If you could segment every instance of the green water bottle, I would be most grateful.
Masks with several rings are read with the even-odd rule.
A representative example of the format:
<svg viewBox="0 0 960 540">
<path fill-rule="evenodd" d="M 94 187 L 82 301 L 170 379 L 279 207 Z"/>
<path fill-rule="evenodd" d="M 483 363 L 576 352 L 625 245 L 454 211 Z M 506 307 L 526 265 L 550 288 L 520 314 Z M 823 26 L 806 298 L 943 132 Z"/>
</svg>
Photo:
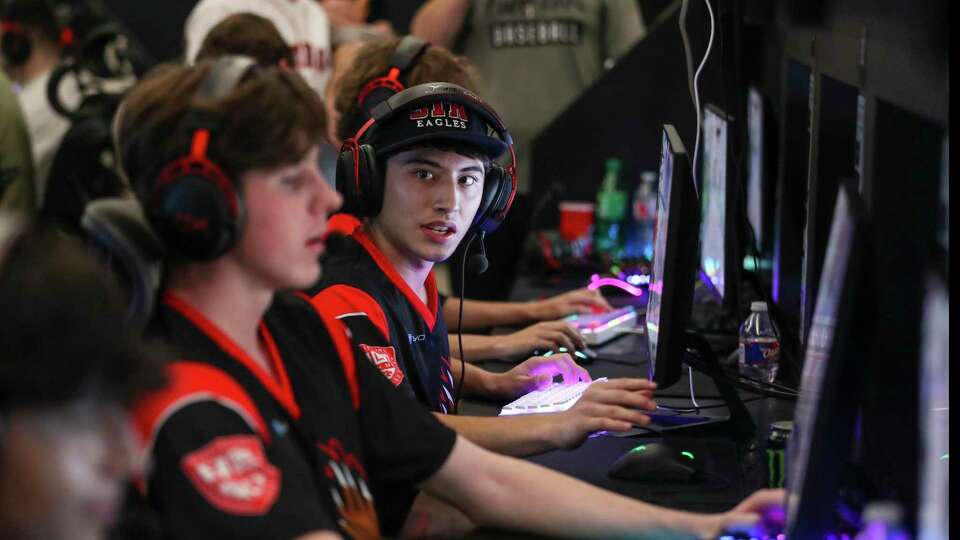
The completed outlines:
<svg viewBox="0 0 960 540">
<path fill-rule="evenodd" d="M 606 171 L 601 188 L 597 194 L 595 212 L 594 241 L 594 250 L 597 255 L 612 260 L 618 260 L 623 250 L 623 223 L 626 215 L 627 203 L 626 191 L 619 189 L 618 182 L 622 162 L 616 158 L 609 158 L 606 162 Z"/>
</svg>

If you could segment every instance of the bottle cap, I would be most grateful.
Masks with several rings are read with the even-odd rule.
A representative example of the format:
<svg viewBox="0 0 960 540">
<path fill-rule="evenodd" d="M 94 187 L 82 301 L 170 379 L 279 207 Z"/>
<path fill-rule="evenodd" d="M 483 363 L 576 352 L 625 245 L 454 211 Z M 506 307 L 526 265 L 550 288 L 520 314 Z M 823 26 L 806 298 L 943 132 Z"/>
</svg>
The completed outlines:
<svg viewBox="0 0 960 540">
<path fill-rule="evenodd" d="M 786 432 L 792 432 L 793 428 L 793 421 L 776 421 L 772 422 L 770 426 L 771 430 L 776 430 Z"/>
<path fill-rule="evenodd" d="M 644 183 L 654 183 L 657 181 L 658 175 L 655 171 L 643 171 L 641 174 L 641 181 Z"/>
<path fill-rule="evenodd" d="M 751 303 L 751 311 L 756 312 L 768 312 L 768 307 L 765 301 L 755 301 Z"/>
</svg>

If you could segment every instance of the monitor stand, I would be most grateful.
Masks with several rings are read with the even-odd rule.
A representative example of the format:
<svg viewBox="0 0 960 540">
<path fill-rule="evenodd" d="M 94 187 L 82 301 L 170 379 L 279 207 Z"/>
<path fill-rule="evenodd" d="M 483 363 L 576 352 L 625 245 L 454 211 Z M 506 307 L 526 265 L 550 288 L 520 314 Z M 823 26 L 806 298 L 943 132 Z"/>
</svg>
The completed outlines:
<svg viewBox="0 0 960 540">
<path fill-rule="evenodd" d="M 655 432 L 671 432 L 681 430 L 683 435 L 732 435 L 738 437 L 749 437 L 755 433 L 756 426 L 734 386 L 722 369 L 710 345 L 703 336 L 695 332 L 687 331 L 684 336 L 686 353 L 684 360 L 688 365 L 710 376 L 715 384 L 723 401 L 729 412 L 727 416 L 705 416 L 659 409 L 649 414 L 653 422 L 645 428 Z"/>
</svg>

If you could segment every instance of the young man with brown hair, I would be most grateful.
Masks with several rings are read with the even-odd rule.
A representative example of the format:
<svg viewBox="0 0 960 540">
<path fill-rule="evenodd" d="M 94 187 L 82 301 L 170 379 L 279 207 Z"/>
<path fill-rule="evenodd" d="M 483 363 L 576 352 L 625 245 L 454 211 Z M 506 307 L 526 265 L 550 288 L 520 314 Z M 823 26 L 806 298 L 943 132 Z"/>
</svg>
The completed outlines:
<svg viewBox="0 0 960 540">
<path fill-rule="evenodd" d="M 370 110 L 402 87 L 437 81 L 452 83 L 474 91 L 476 74 L 468 60 L 442 47 L 432 46 L 412 36 L 367 42 L 358 50 L 349 70 L 335 80 L 327 97 L 337 119 L 337 140 L 342 141 L 353 136 L 370 117 Z M 494 358 L 522 357 L 536 350 L 544 351 L 564 347 L 571 350 L 584 348 L 583 338 L 568 323 L 558 320 L 571 314 L 611 309 L 599 292 L 581 289 L 541 300 L 526 302 L 491 302 L 468 299 L 464 301 L 463 329 L 470 331 L 499 326 L 535 323 L 517 332 L 494 336 L 471 334 L 463 334 L 463 353 L 470 361 Z M 442 315 L 448 328 L 457 328 L 461 298 L 442 298 Z M 349 234 L 360 221 L 338 214 L 331 223 L 339 232 Z M 394 68 L 398 71 L 394 76 L 399 86 L 378 83 L 389 76 Z M 458 351 L 456 336 L 449 337 L 450 349 Z"/>
</svg>

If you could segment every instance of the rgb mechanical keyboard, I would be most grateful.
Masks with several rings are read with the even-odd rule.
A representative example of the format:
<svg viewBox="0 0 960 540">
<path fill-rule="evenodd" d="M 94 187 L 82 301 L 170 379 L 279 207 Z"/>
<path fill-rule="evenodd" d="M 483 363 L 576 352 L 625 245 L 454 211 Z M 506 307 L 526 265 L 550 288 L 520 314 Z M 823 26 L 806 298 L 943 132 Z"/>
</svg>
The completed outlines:
<svg viewBox="0 0 960 540">
<path fill-rule="evenodd" d="M 606 381 L 606 378 L 599 378 L 590 382 L 580 382 L 568 385 L 560 383 L 555 383 L 544 389 L 530 392 L 503 407 L 499 416 L 566 411 L 575 404 L 590 385 L 595 382 Z"/>
</svg>

